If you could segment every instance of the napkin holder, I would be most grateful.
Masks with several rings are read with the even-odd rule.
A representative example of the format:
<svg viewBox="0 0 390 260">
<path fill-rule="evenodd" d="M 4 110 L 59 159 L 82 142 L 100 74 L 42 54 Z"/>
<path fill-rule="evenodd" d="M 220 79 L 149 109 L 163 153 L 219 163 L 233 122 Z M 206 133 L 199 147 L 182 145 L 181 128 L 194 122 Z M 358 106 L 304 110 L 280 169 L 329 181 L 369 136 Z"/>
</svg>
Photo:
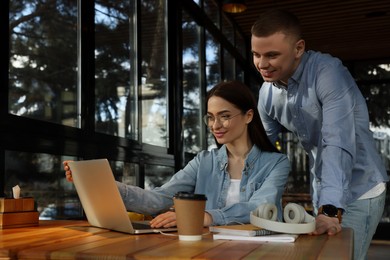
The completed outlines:
<svg viewBox="0 0 390 260">
<path fill-rule="evenodd" d="M 35 207 L 35 200 L 31 197 L 22 197 L 17 199 L 11 198 L 0 198 L 0 229 L 20 227 L 37 226 L 39 223 L 39 214 Z"/>
</svg>

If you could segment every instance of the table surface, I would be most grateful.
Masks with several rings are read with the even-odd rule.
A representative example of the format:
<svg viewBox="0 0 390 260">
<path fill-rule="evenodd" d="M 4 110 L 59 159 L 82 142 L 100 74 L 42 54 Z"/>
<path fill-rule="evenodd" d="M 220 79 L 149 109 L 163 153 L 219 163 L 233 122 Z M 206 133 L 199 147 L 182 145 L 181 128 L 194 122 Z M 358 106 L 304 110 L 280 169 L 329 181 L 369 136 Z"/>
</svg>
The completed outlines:
<svg viewBox="0 0 390 260">
<path fill-rule="evenodd" d="M 351 229 L 344 229 L 335 236 L 322 235 L 318 236 L 300 235 L 294 243 L 277 243 L 246 241 L 213 240 L 211 234 L 205 235 L 201 241 L 191 242 L 179 241 L 177 236 L 168 236 L 161 234 L 154 234 L 132 235 L 91 227 L 86 221 L 40 221 L 39 226 L 0 230 L 0 259 L 126 259 L 261 259 L 352 259 L 353 245 L 353 233 Z"/>
</svg>

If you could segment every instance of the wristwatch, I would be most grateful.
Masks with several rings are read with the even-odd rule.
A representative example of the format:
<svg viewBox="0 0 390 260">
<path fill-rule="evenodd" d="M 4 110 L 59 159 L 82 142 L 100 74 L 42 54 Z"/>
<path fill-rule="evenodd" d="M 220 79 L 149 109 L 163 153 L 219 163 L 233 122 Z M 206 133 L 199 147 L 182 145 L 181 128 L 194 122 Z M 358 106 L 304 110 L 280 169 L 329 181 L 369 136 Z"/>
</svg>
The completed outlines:
<svg viewBox="0 0 390 260">
<path fill-rule="evenodd" d="M 318 214 L 322 214 L 329 217 L 333 217 L 338 218 L 340 224 L 342 221 L 342 219 L 343 209 L 335 207 L 334 205 L 328 204 L 320 207 L 318 211 Z"/>
</svg>

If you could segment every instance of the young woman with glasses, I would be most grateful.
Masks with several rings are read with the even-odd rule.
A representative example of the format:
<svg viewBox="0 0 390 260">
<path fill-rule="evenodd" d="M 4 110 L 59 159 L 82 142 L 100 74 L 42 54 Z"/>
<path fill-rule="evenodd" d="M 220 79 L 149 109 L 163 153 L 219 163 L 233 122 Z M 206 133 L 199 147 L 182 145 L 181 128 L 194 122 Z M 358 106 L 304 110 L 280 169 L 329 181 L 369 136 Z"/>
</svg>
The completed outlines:
<svg viewBox="0 0 390 260">
<path fill-rule="evenodd" d="M 217 225 L 224 225 L 234 223 L 249 223 L 250 213 L 263 203 L 272 203 L 277 205 L 281 212 L 281 199 L 290 169 L 290 165 L 286 156 L 278 152 L 270 142 L 263 128 L 257 108 L 257 103 L 250 89 L 245 85 L 237 81 L 219 83 L 207 93 L 207 113 L 204 117 L 204 120 L 219 146 L 209 151 L 202 151 L 181 170 L 176 173 L 170 181 L 160 187 L 150 190 L 117 182 L 120 193 L 128 210 L 150 215 L 157 215 L 151 222 L 152 227 L 171 227 L 176 225 L 176 217 L 175 212 L 165 211 L 173 205 L 173 196 L 178 192 L 183 191 L 206 195 L 207 199 L 204 217 L 204 226 Z M 67 180 L 72 181 L 71 172 L 66 162 L 64 162 Z"/>
</svg>

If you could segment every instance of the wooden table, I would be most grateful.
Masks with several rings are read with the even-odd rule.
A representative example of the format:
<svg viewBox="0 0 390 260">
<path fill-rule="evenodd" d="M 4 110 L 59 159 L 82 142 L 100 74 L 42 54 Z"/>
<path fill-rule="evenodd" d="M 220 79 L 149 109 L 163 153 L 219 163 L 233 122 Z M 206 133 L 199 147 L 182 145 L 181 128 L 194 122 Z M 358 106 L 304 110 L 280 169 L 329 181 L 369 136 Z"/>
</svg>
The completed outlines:
<svg viewBox="0 0 390 260">
<path fill-rule="evenodd" d="M 351 229 L 346 229 L 334 236 L 323 235 L 319 236 L 300 235 L 294 243 L 270 243 L 246 241 L 213 240 L 211 235 L 205 235 L 202 241 L 192 242 L 179 241 L 177 236 L 167 236 L 159 234 L 130 235 L 89 226 L 86 221 L 41 221 L 39 227 L 29 227 L 0 230 L 0 259 L 138 259 L 270 259 L 274 260 L 279 259 L 352 259 L 353 245 L 353 234 Z"/>
</svg>

